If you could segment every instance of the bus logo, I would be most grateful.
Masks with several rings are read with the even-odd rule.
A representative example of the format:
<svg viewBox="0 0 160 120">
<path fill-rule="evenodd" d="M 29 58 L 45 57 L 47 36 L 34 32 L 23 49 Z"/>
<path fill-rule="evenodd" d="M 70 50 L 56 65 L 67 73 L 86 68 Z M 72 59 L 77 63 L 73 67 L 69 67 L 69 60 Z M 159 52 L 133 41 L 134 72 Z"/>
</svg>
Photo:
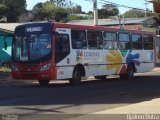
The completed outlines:
<svg viewBox="0 0 160 120">
<path fill-rule="evenodd" d="M 79 62 L 83 62 L 83 51 L 76 51 L 76 61 Z"/>
</svg>

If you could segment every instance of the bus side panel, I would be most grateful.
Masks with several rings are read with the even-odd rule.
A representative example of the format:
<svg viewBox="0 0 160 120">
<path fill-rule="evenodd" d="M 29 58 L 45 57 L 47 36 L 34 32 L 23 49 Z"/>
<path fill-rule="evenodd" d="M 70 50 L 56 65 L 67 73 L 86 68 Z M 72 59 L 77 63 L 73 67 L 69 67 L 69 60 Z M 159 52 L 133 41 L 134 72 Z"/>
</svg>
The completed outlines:
<svg viewBox="0 0 160 120">
<path fill-rule="evenodd" d="M 155 64 L 158 66 L 160 66 L 160 38 L 156 38 L 155 45 L 155 50 L 156 56 L 155 54 L 156 60 Z"/>
<path fill-rule="evenodd" d="M 146 72 L 151 71 L 154 67 L 154 60 L 155 62 L 154 58 L 155 60 L 154 53 L 155 55 L 154 50 L 141 50 L 143 51 L 138 51 L 138 52 L 140 56 L 140 63 L 139 63 L 135 66 L 137 70 L 137 72 Z"/>
<path fill-rule="evenodd" d="M 73 77 L 72 76 L 73 67 L 57 67 L 57 79 L 65 79 Z"/>
</svg>

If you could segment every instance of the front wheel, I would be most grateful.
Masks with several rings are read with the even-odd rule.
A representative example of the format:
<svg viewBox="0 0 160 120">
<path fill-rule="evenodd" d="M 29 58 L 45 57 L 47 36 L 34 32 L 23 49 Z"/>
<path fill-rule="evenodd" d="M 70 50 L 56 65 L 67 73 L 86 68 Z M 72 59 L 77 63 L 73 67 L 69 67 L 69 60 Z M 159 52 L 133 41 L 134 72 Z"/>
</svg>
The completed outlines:
<svg viewBox="0 0 160 120">
<path fill-rule="evenodd" d="M 38 81 L 41 87 L 42 86 L 48 86 L 50 81 L 51 80 L 38 80 Z"/>
<path fill-rule="evenodd" d="M 71 79 L 69 79 L 70 84 L 75 85 L 77 85 L 81 83 L 81 80 L 82 74 L 80 70 L 76 68 L 75 70 L 74 68 L 73 74 Z"/>
</svg>

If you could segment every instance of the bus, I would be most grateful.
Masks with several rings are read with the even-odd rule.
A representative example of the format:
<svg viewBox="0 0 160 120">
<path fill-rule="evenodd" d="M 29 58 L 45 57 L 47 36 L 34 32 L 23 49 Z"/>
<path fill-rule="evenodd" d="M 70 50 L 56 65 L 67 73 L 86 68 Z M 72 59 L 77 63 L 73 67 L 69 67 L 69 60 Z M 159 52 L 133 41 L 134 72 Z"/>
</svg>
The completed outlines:
<svg viewBox="0 0 160 120">
<path fill-rule="evenodd" d="M 149 32 L 138 30 L 117 29 L 100 26 L 89 26 L 79 25 L 67 24 L 52 22 L 41 22 L 39 23 L 29 23 L 17 26 L 15 30 L 13 38 L 12 55 L 12 74 L 13 78 L 18 79 L 27 80 L 34 79 L 38 80 L 40 85 L 48 85 L 51 80 L 68 80 L 72 84 L 79 84 L 81 80 L 88 77 L 93 76 L 97 79 L 105 79 L 109 75 L 119 75 L 123 79 L 132 79 L 135 73 L 151 71 L 155 66 L 156 61 L 155 56 L 155 47 L 154 34 L 151 32 Z"/>
</svg>

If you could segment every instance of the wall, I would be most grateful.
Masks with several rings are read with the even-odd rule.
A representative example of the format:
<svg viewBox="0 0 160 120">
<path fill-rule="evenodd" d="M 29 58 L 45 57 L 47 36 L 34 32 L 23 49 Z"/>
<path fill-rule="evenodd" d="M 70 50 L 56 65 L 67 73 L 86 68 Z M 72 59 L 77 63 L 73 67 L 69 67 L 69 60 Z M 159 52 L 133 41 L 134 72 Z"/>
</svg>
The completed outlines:
<svg viewBox="0 0 160 120">
<path fill-rule="evenodd" d="M 9 37 L 6 39 L 7 45 L 7 50 L 4 49 L 4 34 L 6 34 L 6 33 L 7 32 L 0 31 L 0 64 L 8 62 L 11 60 L 11 51 L 12 39 L 13 38 Z M 12 33 L 7 33 L 7 34 L 11 34 Z"/>
</svg>

